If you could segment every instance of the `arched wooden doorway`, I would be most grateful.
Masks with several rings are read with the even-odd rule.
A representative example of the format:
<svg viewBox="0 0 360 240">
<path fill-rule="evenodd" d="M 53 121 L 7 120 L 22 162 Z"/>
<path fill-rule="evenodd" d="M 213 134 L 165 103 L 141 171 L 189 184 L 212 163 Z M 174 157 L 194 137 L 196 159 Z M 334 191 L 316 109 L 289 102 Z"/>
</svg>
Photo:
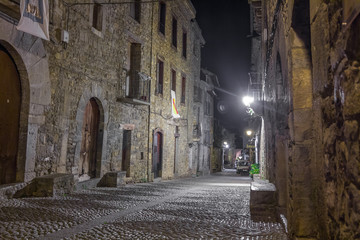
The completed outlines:
<svg viewBox="0 0 360 240">
<path fill-rule="evenodd" d="M 163 150 L 163 135 L 161 131 L 162 130 L 157 130 L 154 132 L 153 145 L 153 168 L 154 178 L 162 177 L 162 170 Z"/>
<path fill-rule="evenodd" d="M 80 155 L 79 168 L 79 181 L 84 181 L 93 178 L 97 177 L 98 173 L 97 169 L 99 164 L 97 163 L 98 155 L 99 130 L 100 116 L 100 111 L 99 106 L 95 98 L 91 98 L 86 105 L 84 115 L 82 129 L 82 139 Z"/>
<path fill-rule="evenodd" d="M 6 50 L 0 46 L 0 147 L 0 184 L 12 183 L 16 182 L 18 146 L 19 136 L 19 126 L 21 102 L 21 87 L 19 74 L 13 60 Z"/>
</svg>

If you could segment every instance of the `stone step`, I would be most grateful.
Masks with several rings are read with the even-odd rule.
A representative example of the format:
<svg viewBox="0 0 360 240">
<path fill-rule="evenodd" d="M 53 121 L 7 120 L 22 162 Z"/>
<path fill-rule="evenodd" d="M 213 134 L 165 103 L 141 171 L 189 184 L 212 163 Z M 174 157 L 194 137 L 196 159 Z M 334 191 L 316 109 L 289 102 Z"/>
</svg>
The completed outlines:
<svg viewBox="0 0 360 240">
<path fill-rule="evenodd" d="M 126 184 L 126 181 L 130 181 L 131 178 L 129 179 L 126 178 L 126 171 L 117 171 L 113 172 L 107 172 L 101 179 L 97 185 L 97 187 L 118 187 L 122 186 Z"/>
<path fill-rule="evenodd" d="M 44 176 L 38 177 L 34 179 L 27 185 L 23 188 L 19 190 L 14 194 L 13 198 L 32 197 L 53 197 L 57 195 L 69 194 L 73 191 L 74 187 L 74 176 L 71 174 L 52 174 Z"/>
<path fill-rule="evenodd" d="M 13 184 L 8 184 L 0 185 L 0 199 L 7 199 L 12 198 L 15 193 L 30 183 L 11 183 Z"/>
<path fill-rule="evenodd" d="M 91 189 L 97 187 L 97 185 L 100 181 L 102 179 L 98 178 L 93 178 L 85 181 L 77 182 L 75 185 L 75 191 L 77 191 L 87 189 Z"/>
<path fill-rule="evenodd" d="M 276 222 L 279 220 L 277 214 L 276 188 L 275 185 L 266 180 L 261 180 L 258 176 L 254 176 L 254 180 L 251 184 L 250 195 L 250 209 L 251 219 L 256 222 L 261 222 L 259 221 L 268 222 Z"/>
</svg>

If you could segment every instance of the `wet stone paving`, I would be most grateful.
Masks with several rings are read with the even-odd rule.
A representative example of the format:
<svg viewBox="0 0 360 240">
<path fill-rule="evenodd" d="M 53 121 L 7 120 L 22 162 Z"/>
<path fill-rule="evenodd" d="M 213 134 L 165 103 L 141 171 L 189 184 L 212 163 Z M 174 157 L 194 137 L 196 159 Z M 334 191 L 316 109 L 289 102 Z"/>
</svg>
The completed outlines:
<svg viewBox="0 0 360 240">
<path fill-rule="evenodd" d="M 246 177 L 240 177 L 235 174 L 224 173 L 204 177 L 129 185 L 119 188 L 98 188 L 79 191 L 69 195 L 51 198 L 29 198 L 0 200 L 0 239 L 245 239 L 287 239 L 283 225 L 277 222 L 252 222 L 249 205 L 250 191 L 250 179 Z"/>
</svg>

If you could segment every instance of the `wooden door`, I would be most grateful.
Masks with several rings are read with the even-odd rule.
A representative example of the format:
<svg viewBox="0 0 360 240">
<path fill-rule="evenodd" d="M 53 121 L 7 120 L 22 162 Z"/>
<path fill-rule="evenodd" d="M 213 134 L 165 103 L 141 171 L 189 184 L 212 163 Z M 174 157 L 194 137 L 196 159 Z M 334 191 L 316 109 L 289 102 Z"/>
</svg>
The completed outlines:
<svg viewBox="0 0 360 240">
<path fill-rule="evenodd" d="M 131 148 L 131 130 L 124 130 L 123 134 L 123 138 L 122 157 L 122 171 L 126 171 L 126 176 L 129 177 L 130 177 L 130 166 Z"/>
<path fill-rule="evenodd" d="M 100 114 L 99 107 L 94 98 L 91 98 L 85 108 L 82 131 L 82 140 L 80 156 L 79 171 L 80 181 L 87 180 L 90 178 L 96 178 L 97 152 L 97 147 L 99 124 L 99 120 Z"/>
<path fill-rule="evenodd" d="M 0 184 L 12 183 L 16 181 L 17 158 L 19 135 L 20 105 L 21 107 L 21 88 L 19 75 L 15 64 L 10 56 L 5 51 L 0 48 Z"/>
<path fill-rule="evenodd" d="M 153 157 L 154 157 L 153 162 L 153 166 L 154 178 L 156 178 L 161 177 L 162 173 L 162 151 L 163 153 L 162 144 L 162 134 L 159 132 L 155 132 L 154 136 Z"/>
</svg>

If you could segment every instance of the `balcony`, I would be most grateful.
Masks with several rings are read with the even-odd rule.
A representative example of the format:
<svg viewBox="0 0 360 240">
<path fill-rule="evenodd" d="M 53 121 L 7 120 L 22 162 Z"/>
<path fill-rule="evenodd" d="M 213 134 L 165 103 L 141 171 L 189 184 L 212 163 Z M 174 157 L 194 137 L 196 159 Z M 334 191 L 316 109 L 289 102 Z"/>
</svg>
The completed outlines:
<svg viewBox="0 0 360 240">
<path fill-rule="evenodd" d="M 140 72 L 136 72 L 127 76 L 125 82 L 125 87 L 120 90 L 121 93 L 117 100 L 119 102 L 123 102 L 132 104 L 137 105 L 150 105 L 150 76 L 149 76 L 144 73 Z"/>
</svg>

